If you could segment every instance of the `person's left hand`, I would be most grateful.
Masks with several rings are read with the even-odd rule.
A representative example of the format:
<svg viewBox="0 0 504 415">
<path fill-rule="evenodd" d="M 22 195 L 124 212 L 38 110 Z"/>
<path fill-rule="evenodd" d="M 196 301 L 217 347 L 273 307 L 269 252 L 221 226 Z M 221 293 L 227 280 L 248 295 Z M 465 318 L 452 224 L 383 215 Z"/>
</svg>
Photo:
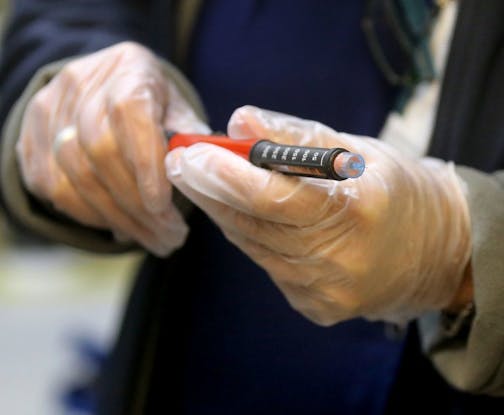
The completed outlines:
<svg viewBox="0 0 504 415">
<path fill-rule="evenodd" d="M 265 269 L 293 307 L 314 322 L 324 325 L 359 316 L 398 322 L 414 317 L 427 310 L 443 308 L 448 305 L 456 293 L 469 260 L 471 247 L 468 210 L 461 185 L 452 165 L 439 160 L 406 158 L 390 146 L 377 140 L 338 133 L 321 124 L 250 107 L 243 107 L 235 112 L 229 123 L 228 134 L 235 138 L 264 138 L 288 144 L 322 147 L 342 147 L 362 155 L 366 162 L 366 170 L 360 178 L 341 182 L 326 180 L 291 177 L 256 167 L 225 149 L 208 144 L 199 144 L 170 152 L 165 160 L 169 179 L 177 188 L 202 209 L 219 225 L 227 238 Z"/>
</svg>

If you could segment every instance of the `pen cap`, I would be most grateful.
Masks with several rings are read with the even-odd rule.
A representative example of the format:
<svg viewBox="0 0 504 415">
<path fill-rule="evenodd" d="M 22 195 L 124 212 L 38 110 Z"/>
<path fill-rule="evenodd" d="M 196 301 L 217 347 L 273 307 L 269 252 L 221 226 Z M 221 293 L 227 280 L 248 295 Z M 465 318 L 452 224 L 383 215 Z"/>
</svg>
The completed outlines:
<svg viewBox="0 0 504 415">
<path fill-rule="evenodd" d="M 363 173 L 365 169 L 365 162 L 363 158 L 360 154 L 345 151 L 340 153 L 334 158 L 333 163 L 333 168 L 337 175 L 343 178 L 356 178 L 360 177 Z"/>
</svg>

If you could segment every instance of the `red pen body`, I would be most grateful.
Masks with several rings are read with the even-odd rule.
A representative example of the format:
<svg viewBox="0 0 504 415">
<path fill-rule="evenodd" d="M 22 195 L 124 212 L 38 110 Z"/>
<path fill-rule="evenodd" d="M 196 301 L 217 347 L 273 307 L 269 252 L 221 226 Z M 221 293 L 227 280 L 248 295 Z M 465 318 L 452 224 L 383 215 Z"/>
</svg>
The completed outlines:
<svg viewBox="0 0 504 415">
<path fill-rule="evenodd" d="M 168 151 L 178 147 L 187 147 L 194 144 L 202 142 L 216 145 L 225 148 L 246 159 L 249 160 L 249 155 L 253 145 L 259 141 L 258 139 L 233 140 L 226 136 L 212 135 L 189 134 L 177 133 L 167 133 L 168 139 Z"/>
</svg>

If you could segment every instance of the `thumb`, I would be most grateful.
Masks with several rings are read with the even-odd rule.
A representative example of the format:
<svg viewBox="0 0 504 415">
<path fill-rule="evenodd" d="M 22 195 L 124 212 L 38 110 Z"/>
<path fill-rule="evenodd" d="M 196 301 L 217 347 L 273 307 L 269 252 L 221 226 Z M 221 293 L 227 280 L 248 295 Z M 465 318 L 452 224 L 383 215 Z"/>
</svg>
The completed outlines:
<svg viewBox="0 0 504 415">
<path fill-rule="evenodd" d="M 189 133 L 210 134 L 211 130 L 207 124 L 197 116 L 195 111 L 172 83 L 168 84 L 169 97 L 170 97 L 166 111 L 164 123 L 164 127 L 169 130 L 184 133 Z"/>
</svg>

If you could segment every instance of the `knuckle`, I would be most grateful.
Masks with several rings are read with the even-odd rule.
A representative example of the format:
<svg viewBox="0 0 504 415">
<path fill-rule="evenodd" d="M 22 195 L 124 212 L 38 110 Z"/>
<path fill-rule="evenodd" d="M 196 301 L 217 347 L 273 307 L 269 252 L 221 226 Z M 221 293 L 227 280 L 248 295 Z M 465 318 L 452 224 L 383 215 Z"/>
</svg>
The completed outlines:
<svg viewBox="0 0 504 415">
<path fill-rule="evenodd" d="M 312 236 L 312 232 L 308 233 L 302 228 L 294 228 L 289 231 L 289 242 L 285 245 L 291 248 L 291 256 L 311 260 L 317 258 L 317 254 L 320 246 L 317 242 L 316 237 Z"/>
<path fill-rule="evenodd" d="M 311 128 L 314 137 L 316 137 L 318 143 L 322 145 L 325 145 L 325 141 L 330 137 L 334 136 L 335 132 L 335 131 L 326 125 L 320 122 L 316 121 L 312 121 Z"/>
<path fill-rule="evenodd" d="M 339 307 L 344 315 L 353 316 L 359 316 L 362 309 L 363 302 L 359 295 L 355 293 L 348 293 L 347 295 L 343 295 L 339 302 Z"/>
<path fill-rule="evenodd" d="M 232 219 L 232 226 L 234 230 L 238 230 L 242 233 L 248 236 L 248 238 L 253 239 L 257 236 L 259 228 L 257 221 L 252 217 L 248 215 L 242 213 L 238 211 L 234 211 Z"/>
<path fill-rule="evenodd" d="M 124 53 L 145 53 L 147 49 L 138 43 L 131 41 L 124 41 L 119 43 L 113 48 L 120 51 Z"/>
<path fill-rule="evenodd" d="M 48 190 L 49 199 L 54 206 L 58 209 L 62 211 L 66 211 L 70 202 L 69 188 L 67 180 L 58 180 L 49 187 Z"/>
<path fill-rule="evenodd" d="M 159 185 L 150 181 L 149 181 L 138 184 L 141 186 L 141 197 L 144 207 L 150 212 L 157 212 L 165 207 L 165 203 L 162 203 L 165 201 L 164 194 L 162 190 Z"/>
<path fill-rule="evenodd" d="M 77 59 L 65 65 L 57 76 L 57 80 L 62 83 L 69 85 L 76 84 L 81 77 L 82 69 L 82 59 Z"/>
<path fill-rule="evenodd" d="M 20 172 L 23 182 L 28 190 L 33 194 L 46 199 L 46 176 L 40 163 L 46 162 L 43 160 L 34 160 L 34 155 L 36 158 L 36 153 L 33 152 L 30 145 L 26 145 L 22 142 L 18 142 L 16 149 Z"/>
<path fill-rule="evenodd" d="M 32 98 L 28 107 L 28 110 L 36 111 L 40 109 L 45 107 L 47 103 L 45 97 L 45 93 L 44 95 L 42 91 L 40 91 Z"/>
<path fill-rule="evenodd" d="M 131 41 L 124 41 L 111 48 L 111 53 L 116 54 L 118 57 L 126 62 L 130 62 L 134 60 L 138 61 L 140 59 L 142 62 L 147 63 L 153 62 L 156 60 L 155 56 L 149 49 L 142 45 L 138 43 Z"/>
<path fill-rule="evenodd" d="M 331 316 L 323 312 L 319 312 L 315 310 L 309 309 L 297 310 L 302 314 L 309 320 L 318 325 L 324 327 L 329 327 L 335 324 L 336 320 Z"/>
<path fill-rule="evenodd" d="M 129 93 L 122 91 L 122 93 L 109 98 L 109 103 L 108 107 L 110 114 L 111 118 L 117 122 L 119 122 L 130 114 L 134 112 L 134 101 Z"/>
<path fill-rule="evenodd" d="M 160 180 L 155 180 L 157 179 L 154 174 L 148 172 L 153 172 L 153 167 L 152 160 L 145 156 L 137 155 L 134 161 L 134 164 L 137 171 L 142 174 L 142 181 L 151 188 L 155 189 L 157 190 L 160 186 Z"/>
<path fill-rule="evenodd" d="M 335 202 L 335 208 L 341 213 L 341 220 L 346 221 L 348 225 L 357 225 L 364 226 L 369 230 L 386 212 L 386 207 L 380 204 L 380 199 L 374 197 L 372 189 L 368 192 L 361 192 L 358 196 L 358 198 L 344 192 L 342 193 L 339 201 Z"/>
<path fill-rule="evenodd" d="M 89 157 L 95 166 L 99 168 L 106 168 L 114 159 L 118 157 L 118 150 L 115 144 L 112 139 L 97 138 L 99 139 L 87 141 L 84 147 Z"/>
<path fill-rule="evenodd" d="M 365 300 L 360 290 L 352 283 L 352 279 L 349 283 L 348 278 L 335 277 L 337 280 L 341 279 L 341 281 L 333 282 L 327 286 L 323 285 L 320 287 L 315 288 L 315 292 L 325 306 L 325 308 L 333 313 L 337 313 L 344 316 L 358 316 L 363 306 Z"/>
<path fill-rule="evenodd" d="M 329 327 L 335 324 L 337 322 L 330 318 L 329 318 L 325 316 L 315 316 L 312 320 L 314 323 L 322 327 Z"/>
<path fill-rule="evenodd" d="M 81 163 L 71 174 L 73 179 L 75 182 L 77 187 L 83 192 L 87 194 L 93 193 L 96 189 L 96 184 L 93 178 L 93 173 L 89 166 L 84 165 Z"/>
<path fill-rule="evenodd" d="M 42 198 L 47 199 L 44 179 L 43 181 L 38 174 L 33 174 L 28 170 L 22 169 L 22 175 L 23 181 L 26 187 L 31 193 L 36 195 Z"/>
<path fill-rule="evenodd" d="M 246 118 L 248 114 L 253 113 L 256 111 L 256 107 L 254 107 L 250 105 L 243 105 L 243 106 L 236 108 L 233 112 L 230 118 L 230 124 L 240 124 L 244 123 Z"/>
<path fill-rule="evenodd" d="M 110 53 L 113 58 L 127 64 L 135 64 L 135 67 L 138 69 L 142 68 L 145 63 L 149 64 L 152 63 L 157 62 L 155 55 L 146 47 L 138 43 L 131 41 L 124 41 L 110 48 Z"/>
<path fill-rule="evenodd" d="M 16 144 L 16 154 L 17 158 L 21 165 L 22 168 L 25 163 L 28 163 L 32 156 L 33 156 L 32 145 L 30 137 L 26 132 L 22 131 L 18 141 Z"/>
<path fill-rule="evenodd" d="M 250 209 L 253 214 L 259 215 L 265 213 L 273 215 L 280 213 L 285 209 L 282 203 L 277 201 L 270 197 L 269 192 L 251 192 L 251 200 Z"/>
<path fill-rule="evenodd" d="M 49 99 L 49 91 L 48 87 L 44 87 L 46 88 L 41 89 L 38 93 L 33 96 L 28 105 L 26 113 L 25 121 L 29 122 L 31 120 L 30 116 L 35 117 L 39 119 L 43 117 L 48 117 L 49 113 L 50 104 Z"/>
<path fill-rule="evenodd" d="M 365 292 L 359 282 L 363 280 L 354 270 L 340 264 L 335 264 L 332 272 L 318 278 L 307 286 L 303 287 L 306 296 L 312 298 L 321 308 L 322 312 L 326 315 L 333 317 L 337 315 L 346 316 L 358 316 L 366 300 Z M 351 265 L 356 264 L 353 261 Z M 325 265 L 331 265 L 330 263 Z"/>
<path fill-rule="evenodd" d="M 291 298 L 289 302 L 292 308 L 298 312 L 306 318 L 316 324 L 322 326 L 327 327 L 334 324 L 334 320 L 327 311 L 324 304 L 319 301 L 315 300 L 309 296 L 302 299 L 296 298 Z M 303 296 L 307 296 L 304 293 Z"/>
</svg>

